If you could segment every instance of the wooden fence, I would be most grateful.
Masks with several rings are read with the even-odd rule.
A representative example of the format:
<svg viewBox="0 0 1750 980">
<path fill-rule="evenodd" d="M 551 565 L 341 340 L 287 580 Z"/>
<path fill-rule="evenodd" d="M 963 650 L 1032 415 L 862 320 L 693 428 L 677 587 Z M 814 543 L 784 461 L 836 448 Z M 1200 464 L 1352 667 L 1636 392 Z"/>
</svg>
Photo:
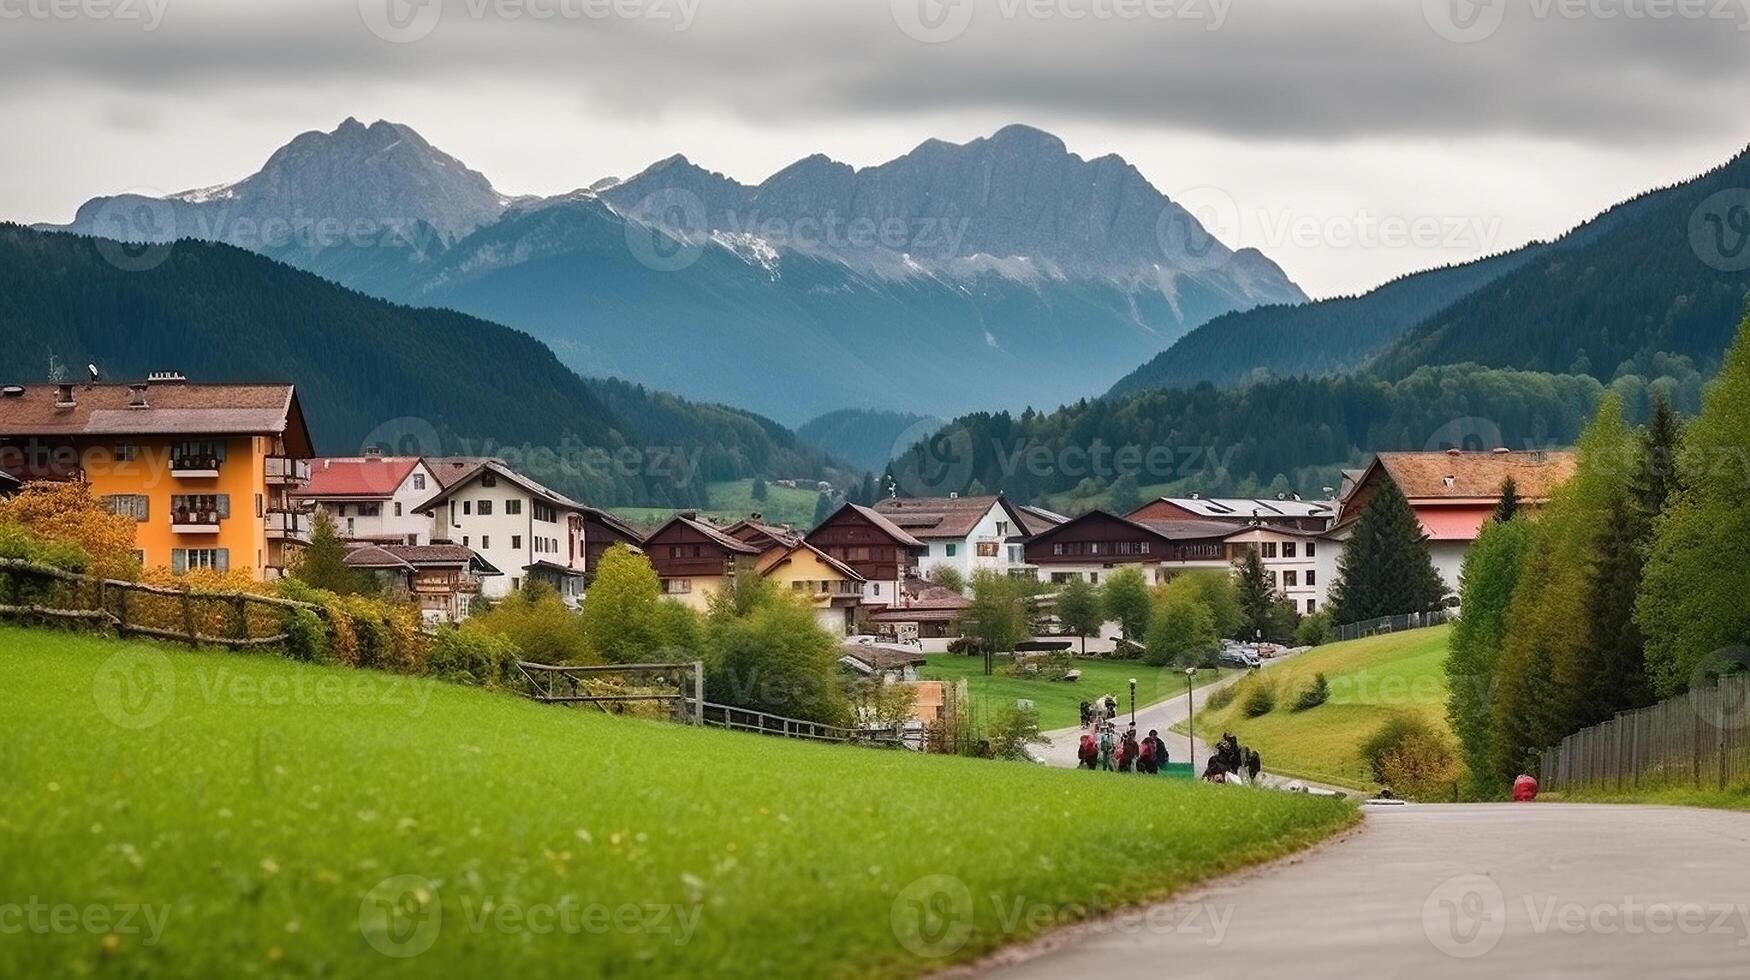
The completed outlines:
<svg viewBox="0 0 1750 980">
<path fill-rule="evenodd" d="M 111 629 L 123 636 L 141 636 L 186 643 L 241 649 L 276 646 L 286 642 L 282 616 L 286 610 L 303 609 L 324 617 L 325 611 L 319 606 L 250 593 L 189 591 L 85 575 L 16 559 L 0 559 L 0 616 L 84 624 Z"/>
<path fill-rule="evenodd" d="M 1722 678 L 1717 686 L 1698 689 L 1645 709 L 1622 713 L 1613 720 L 1571 735 L 1557 746 L 1540 754 L 1540 787 L 1554 791 L 1623 791 L 1647 788 L 1684 787 L 1725 790 L 1750 779 L 1750 675 L 1737 674 Z"/>
</svg>

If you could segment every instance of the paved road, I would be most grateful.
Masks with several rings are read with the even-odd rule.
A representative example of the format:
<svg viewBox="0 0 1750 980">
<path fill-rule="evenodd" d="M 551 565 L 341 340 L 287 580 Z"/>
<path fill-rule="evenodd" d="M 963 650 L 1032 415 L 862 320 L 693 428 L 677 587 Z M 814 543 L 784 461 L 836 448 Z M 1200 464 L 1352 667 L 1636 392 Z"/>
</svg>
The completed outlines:
<svg viewBox="0 0 1750 980">
<path fill-rule="evenodd" d="M 1691 978 L 1744 978 L 1750 966 L 1750 814 L 1694 809 L 1537 804 L 1370 808 L 1365 826 L 1350 837 L 1293 861 L 1218 882 L 1130 918 L 1095 927 L 1062 948 L 989 973 L 1002 980 L 1213 978 L 1290 977 L 1302 980 L 1390 977 Z"/>
<path fill-rule="evenodd" d="M 1190 759 L 1191 746 L 1188 737 L 1171 731 L 1173 727 L 1186 720 L 1193 706 L 1201 713 L 1210 694 L 1243 679 L 1244 673 L 1236 673 L 1230 677 L 1194 690 L 1188 702 L 1184 694 L 1138 710 L 1136 716 L 1139 736 L 1144 736 L 1151 729 L 1157 730 L 1165 744 L 1171 761 L 1182 762 Z M 1045 733 L 1052 741 L 1049 745 L 1033 747 L 1032 752 L 1034 758 L 1049 765 L 1072 769 L 1079 763 L 1076 756 L 1081 728 L 1068 728 Z M 1196 771 L 1201 772 L 1209 757 L 1210 746 L 1202 739 L 1197 739 L 1195 760 Z M 1285 657 L 1265 661 L 1264 671 L 1293 658 Z M 1266 783 L 1274 785 L 1284 781 L 1268 778 L 1269 760 L 1264 759 Z M 1128 724 L 1131 715 L 1122 712 L 1117 720 L 1121 729 Z"/>
</svg>

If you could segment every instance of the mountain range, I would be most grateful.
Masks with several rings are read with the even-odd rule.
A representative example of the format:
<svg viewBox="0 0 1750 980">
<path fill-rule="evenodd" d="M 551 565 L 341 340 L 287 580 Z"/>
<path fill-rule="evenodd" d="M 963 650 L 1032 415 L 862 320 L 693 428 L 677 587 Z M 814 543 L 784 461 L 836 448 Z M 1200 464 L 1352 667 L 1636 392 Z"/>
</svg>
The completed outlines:
<svg viewBox="0 0 1750 980">
<path fill-rule="evenodd" d="M 1253 249 L 1231 250 L 1117 155 L 1083 160 L 1052 135 L 1020 125 L 960 145 L 932 139 L 889 163 L 861 169 L 813 155 L 750 187 L 674 156 L 625 181 L 607 180 L 552 198 L 511 197 L 403 124 L 347 120 L 333 131 L 304 133 L 274 153 L 259 172 L 235 183 L 174 194 L 96 198 L 64 230 L 131 240 L 203 239 L 254 250 L 371 295 L 416 306 L 451 308 L 528 331 L 585 375 L 615 375 L 695 398 L 734 404 L 794 424 L 843 407 L 949 414 L 979 407 L 1062 402 L 1092 393 L 1211 318 L 1257 305 L 1303 303 L 1307 297 L 1271 260 Z"/>
<path fill-rule="evenodd" d="M 45 380 L 58 371 L 80 378 L 88 361 L 112 379 L 139 379 L 151 371 L 176 370 L 202 382 L 285 380 L 297 384 L 319 453 L 351 456 L 373 445 L 399 454 L 500 456 L 530 476 L 594 505 L 706 506 L 708 483 L 749 477 L 822 479 L 847 487 L 856 475 L 775 422 L 738 409 L 695 403 L 624 381 L 583 379 L 527 334 L 451 311 L 417 309 L 378 300 L 233 246 L 190 242 L 122 250 L 116 242 L 0 224 L 0 364 L 7 365 L 5 384 Z"/>
</svg>

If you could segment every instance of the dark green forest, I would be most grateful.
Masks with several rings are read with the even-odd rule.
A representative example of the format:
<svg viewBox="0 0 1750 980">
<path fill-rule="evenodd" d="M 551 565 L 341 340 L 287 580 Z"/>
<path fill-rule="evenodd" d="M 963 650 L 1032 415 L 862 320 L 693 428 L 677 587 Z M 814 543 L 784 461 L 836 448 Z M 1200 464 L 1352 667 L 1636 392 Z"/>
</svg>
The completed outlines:
<svg viewBox="0 0 1750 980">
<path fill-rule="evenodd" d="M 51 359 L 81 378 L 89 361 L 115 381 L 140 378 L 150 371 L 177 370 L 197 381 L 288 381 L 296 384 L 320 453 L 343 456 L 379 444 L 396 451 L 504 456 L 543 481 L 588 502 L 605 505 L 704 506 L 707 482 L 756 476 L 844 479 L 827 457 L 772 421 L 738 410 L 692 402 L 621 381 L 584 379 L 562 365 L 548 348 L 522 332 L 450 311 L 417 309 L 380 301 L 232 246 L 184 241 L 152 252 L 67 234 L 0 224 L 0 382 L 25 383 L 48 381 Z"/>
</svg>

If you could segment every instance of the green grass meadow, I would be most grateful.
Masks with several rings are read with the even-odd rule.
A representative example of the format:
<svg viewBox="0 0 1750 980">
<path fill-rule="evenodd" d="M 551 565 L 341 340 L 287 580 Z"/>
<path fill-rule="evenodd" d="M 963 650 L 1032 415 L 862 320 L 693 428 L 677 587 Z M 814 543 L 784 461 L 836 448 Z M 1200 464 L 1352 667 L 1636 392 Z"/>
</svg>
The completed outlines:
<svg viewBox="0 0 1750 980">
<path fill-rule="evenodd" d="M 537 705 L 516 697 L 361 671 L 294 664 L 272 656 L 205 653 L 0 625 L 0 977 L 914 977 L 974 958 L 1079 914 L 1161 897 L 1202 879 L 1283 854 L 1353 824 L 1357 812 L 1342 801 L 1160 781 L 1121 780 L 1041 767 L 792 742 Z"/>
<path fill-rule="evenodd" d="M 756 502 L 752 496 L 753 480 L 714 482 L 707 487 L 709 506 L 700 510 L 702 514 L 725 523 L 746 519 L 751 513 L 761 513 L 767 522 L 775 524 L 790 524 L 804 531 L 812 528 L 819 495 L 817 490 L 785 488 L 768 482 L 766 500 Z M 640 507 L 616 507 L 612 511 L 623 519 L 642 525 L 653 527 L 666 522 L 675 513 L 674 509 Z"/>
<path fill-rule="evenodd" d="M 1129 709 L 1129 679 L 1138 680 L 1136 703 L 1138 709 L 1186 693 L 1186 677 L 1181 668 L 1154 668 L 1135 661 L 1077 659 L 1075 666 L 1083 672 L 1079 681 L 1070 683 L 1033 678 L 1010 677 L 1002 674 L 1003 659 L 998 662 L 996 675 L 984 677 L 982 657 L 950 654 L 927 655 L 928 665 L 919 672 L 923 679 L 953 681 L 967 679 L 970 696 L 986 711 L 1011 706 L 1019 699 L 1032 699 L 1039 713 L 1041 731 L 1051 731 L 1079 725 L 1079 704 L 1111 694 L 1119 701 L 1121 712 Z M 1225 671 L 1203 670 L 1196 677 L 1194 687 L 1200 687 L 1229 674 Z"/>
<path fill-rule="evenodd" d="M 1321 646 L 1261 672 L 1257 679 L 1241 683 L 1272 683 L 1278 695 L 1275 711 L 1254 720 L 1243 716 L 1244 691 L 1226 708 L 1198 713 L 1198 737 L 1209 739 L 1231 730 L 1245 744 L 1258 750 L 1268 771 L 1363 790 L 1376 789 L 1359 748 L 1396 711 L 1419 715 L 1440 730 L 1448 730 L 1445 716 L 1448 685 L 1444 667 L 1448 653 L 1449 627 L 1443 626 Z M 1332 692 L 1327 703 L 1302 713 L 1290 710 L 1296 697 L 1323 671 Z"/>
</svg>

